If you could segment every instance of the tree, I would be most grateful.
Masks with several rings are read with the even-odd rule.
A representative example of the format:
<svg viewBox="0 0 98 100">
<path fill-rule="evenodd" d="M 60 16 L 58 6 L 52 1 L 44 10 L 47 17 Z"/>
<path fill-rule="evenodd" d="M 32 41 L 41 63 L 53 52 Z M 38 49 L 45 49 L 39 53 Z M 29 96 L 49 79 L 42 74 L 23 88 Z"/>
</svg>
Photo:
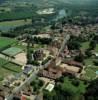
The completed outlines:
<svg viewBox="0 0 98 100">
<path fill-rule="evenodd" d="M 80 55 L 75 56 L 74 60 L 78 62 L 83 63 L 84 61 L 84 55 L 81 53 L 78 54 Z"/>
<path fill-rule="evenodd" d="M 39 81 L 39 85 L 41 88 L 44 84 L 44 81 L 40 80 Z"/>
<path fill-rule="evenodd" d="M 53 30 L 55 30 L 56 26 L 55 27 L 55 23 L 53 23 L 50 28 Z"/>
<path fill-rule="evenodd" d="M 73 40 L 74 41 L 70 41 L 69 40 L 68 45 L 69 50 L 79 50 L 81 46 L 80 43 L 80 42 Z"/>
<path fill-rule="evenodd" d="M 97 59 L 93 61 L 96 67 L 97 65 L 98 67 L 98 59 Z"/>
<path fill-rule="evenodd" d="M 60 33 L 63 33 L 63 29 L 60 29 Z"/>
<path fill-rule="evenodd" d="M 30 51 L 31 38 L 30 34 L 29 36 L 28 34 L 26 38 L 27 44 L 27 64 L 31 64 L 32 62 L 32 55 Z"/>
<path fill-rule="evenodd" d="M 81 82 L 77 79 L 73 79 L 72 82 L 73 85 L 78 87 L 80 83 Z"/>
<path fill-rule="evenodd" d="M 92 40 L 89 45 L 89 47 L 92 51 L 93 50 L 96 48 L 96 41 Z"/>
<path fill-rule="evenodd" d="M 89 84 L 89 86 L 87 88 L 87 90 L 85 94 L 85 100 L 98 100 L 98 79 L 94 80 Z"/>
<path fill-rule="evenodd" d="M 92 53 L 90 49 L 87 49 L 85 52 L 86 57 L 91 57 L 92 55 Z"/>
</svg>

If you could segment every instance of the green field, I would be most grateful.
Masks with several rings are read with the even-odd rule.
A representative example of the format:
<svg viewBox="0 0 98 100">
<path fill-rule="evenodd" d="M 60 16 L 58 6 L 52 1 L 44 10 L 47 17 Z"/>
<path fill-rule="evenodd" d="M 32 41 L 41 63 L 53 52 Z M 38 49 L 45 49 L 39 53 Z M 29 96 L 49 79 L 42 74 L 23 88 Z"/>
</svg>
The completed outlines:
<svg viewBox="0 0 98 100">
<path fill-rule="evenodd" d="M 34 11 L 30 10 L 32 11 L 28 10 L 26 10 L 24 11 L 20 9 L 20 11 L 14 11 L 8 12 L 0 13 L 0 21 L 7 20 L 14 20 L 19 19 L 32 18 L 33 14 L 34 16 Z"/>
<path fill-rule="evenodd" d="M 85 74 L 83 76 L 84 79 L 91 80 L 95 79 L 96 75 L 96 71 L 98 71 L 98 66 L 95 66 L 93 62 L 94 60 L 95 59 L 91 57 L 87 59 L 85 59 L 85 66 L 86 66 L 85 70 Z M 85 50 L 89 48 L 89 43 L 91 42 L 84 42 L 83 44 L 82 42 L 82 46 L 81 49 L 85 51 Z M 95 50 L 94 50 L 97 54 L 98 52 L 98 45 L 97 43 Z"/>
<path fill-rule="evenodd" d="M 4 37 L 0 37 L 0 50 L 2 50 L 11 45 L 17 42 L 15 39 L 6 38 Z"/>
<path fill-rule="evenodd" d="M 10 29 L 21 26 L 31 24 L 31 19 L 26 19 L 28 20 L 20 20 L 8 21 L 0 22 L 0 30 L 4 31 L 8 31 Z"/>
<path fill-rule="evenodd" d="M 72 80 L 66 77 L 64 79 L 64 83 L 62 85 L 62 89 L 64 90 L 71 91 L 69 92 L 73 93 L 74 96 L 74 94 L 78 96 L 79 95 L 83 93 L 85 93 L 86 85 L 83 85 L 85 84 L 81 81 L 78 82 L 80 83 L 79 86 L 75 86 L 72 84 Z M 75 80 L 74 79 L 74 81 L 75 81 Z"/>
<path fill-rule="evenodd" d="M 93 58 L 89 58 L 85 60 L 85 66 L 86 66 L 85 70 L 85 74 L 82 76 L 84 79 L 91 80 L 95 79 L 96 75 L 96 71 L 98 71 L 98 66 L 95 66 L 93 62 L 94 59 Z"/>
<path fill-rule="evenodd" d="M 10 56 L 14 56 L 23 51 L 22 49 L 16 47 L 12 47 L 7 49 L 1 52 L 4 54 Z"/>
<path fill-rule="evenodd" d="M 86 42 L 82 43 L 81 49 L 84 50 L 88 49 L 89 47 L 89 43 L 91 42 Z M 98 45 L 97 43 L 95 50 L 95 52 L 98 52 Z"/>
<path fill-rule="evenodd" d="M 9 75 L 14 74 L 21 72 L 21 67 L 17 65 L 12 63 L 0 58 L 0 82 L 6 77 Z"/>
<path fill-rule="evenodd" d="M 85 93 L 86 89 L 86 88 L 88 85 L 89 84 L 85 84 L 84 81 L 79 80 L 74 78 L 64 77 L 61 78 L 62 81 L 60 83 L 59 81 L 57 85 L 56 83 L 54 90 L 52 92 L 44 91 L 44 96 L 48 97 L 45 99 L 47 100 L 50 96 L 51 99 L 49 100 L 55 100 L 52 98 L 57 97 L 60 99 L 57 100 L 80 100 L 81 95 Z M 67 96 L 69 97 L 70 94 L 72 98 L 68 99 L 67 99 L 66 95 Z M 63 98 L 65 98 L 66 96 L 66 99 L 61 99 L 58 97 L 61 97 L 64 96 Z M 56 100 L 58 98 L 55 99 Z"/>
</svg>

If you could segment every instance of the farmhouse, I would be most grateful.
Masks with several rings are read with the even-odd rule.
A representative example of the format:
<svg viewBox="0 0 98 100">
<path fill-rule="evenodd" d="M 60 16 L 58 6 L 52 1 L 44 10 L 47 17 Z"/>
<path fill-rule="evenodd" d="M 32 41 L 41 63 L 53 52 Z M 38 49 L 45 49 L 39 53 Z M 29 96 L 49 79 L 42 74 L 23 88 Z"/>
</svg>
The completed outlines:
<svg viewBox="0 0 98 100">
<path fill-rule="evenodd" d="M 48 69 L 40 70 L 38 74 L 39 76 L 44 77 L 55 80 L 56 79 L 61 77 L 62 75 L 62 71 L 60 71 L 60 70 L 55 68 L 49 67 Z"/>
<path fill-rule="evenodd" d="M 38 35 L 34 35 L 31 37 L 35 38 L 33 37 L 40 38 L 50 38 L 50 35 L 48 34 L 40 34 Z"/>
<path fill-rule="evenodd" d="M 23 67 L 23 73 L 27 75 L 29 75 L 32 71 L 33 70 L 32 65 L 27 65 Z"/>
<path fill-rule="evenodd" d="M 65 70 L 65 72 L 72 74 L 74 74 L 79 73 L 80 69 L 80 68 L 75 66 L 64 64 L 62 64 L 59 66 Z"/>
<path fill-rule="evenodd" d="M 67 64 L 71 66 L 75 66 L 78 67 L 83 68 L 83 64 L 75 61 L 66 61 L 65 64 Z"/>
<path fill-rule="evenodd" d="M 42 60 L 44 55 L 43 53 L 43 49 L 38 49 L 40 50 L 36 50 L 33 54 L 34 60 Z"/>
</svg>

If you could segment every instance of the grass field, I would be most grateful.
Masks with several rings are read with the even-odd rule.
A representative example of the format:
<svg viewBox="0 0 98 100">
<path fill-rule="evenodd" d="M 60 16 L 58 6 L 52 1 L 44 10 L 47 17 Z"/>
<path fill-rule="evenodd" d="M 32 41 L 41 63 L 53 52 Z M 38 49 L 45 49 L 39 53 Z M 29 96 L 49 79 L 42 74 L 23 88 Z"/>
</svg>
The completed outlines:
<svg viewBox="0 0 98 100">
<path fill-rule="evenodd" d="M 18 42 L 14 39 L 7 38 L 3 37 L 0 37 L 0 50 L 2 50 L 2 49 L 7 47 L 12 44 Z"/>
<path fill-rule="evenodd" d="M 83 75 L 84 78 L 88 80 L 91 80 L 95 78 L 96 76 L 96 71 L 98 71 L 98 66 L 95 66 L 93 62 L 94 58 L 90 57 L 91 58 L 85 59 L 85 67 L 86 65 L 85 73 L 86 71 L 85 75 Z M 85 51 L 85 50 L 89 48 L 89 43 L 91 42 L 84 42 L 83 44 L 82 42 L 82 46 L 81 49 Z M 98 45 L 97 43 L 95 50 L 96 53 L 98 53 Z"/>
<path fill-rule="evenodd" d="M 89 80 L 93 80 L 96 76 L 96 71 L 98 71 L 98 66 L 95 66 L 93 62 L 93 58 L 89 58 L 85 60 L 85 67 L 86 65 L 85 71 L 86 73 L 82 76 L 86 79 Z"/>
<path fill-rule="evenodd" d="M 16 43 L 17 41 L 14 39 L 7 38 L 3 37 L 0 37 L 0 50 L 7 47 L 12 44 Z"/>
<path fill-rule="evenodd" d="M 81 49 L 84 50 L 88 49 L 89 47 L 89 43 L 91 42 L 84 42 L 83 44 L 82 42 L 82 46 Z M 97 43 L 95 50 L 95 52 L 98 52 L 98 45 Z"/>
<path fill-rule="evenodd" d="M 74 94 L 78 96 L 79 95 L 82 93 L 85 93 L 86 85 L 83 85 L 85 84 L 81 81 L 79 81 L 79 86 L 75 86 L 72 84 L 72 80 L 66 77 L 64 79 L 64 83 L 62 85 L 62 89 L 66 90 L 71 91 L 71 94 L 72 92 L 74 96 Z"/>
<path fill-rule="evenodd" d="M 32 17 L 35 13 L 35 12 L 29 9 L 30 10 L 26 10 L 24 11 L 20 9 L 19 11 L 15 11 L 7 12 L 0 13 L 0 21 L 5 20 L 12 20 L 19 19 L 32 18 Z"/>
<path fill-rule="evenodd" d="M 9 29 L 13 28 L 24 25 L 31 24 L 31 19 L 27 19 L 26 21 L 24 20 L 20 20 L 8 21 L 0 22 L 0 30 L 4 31 L 8 31 Z"/>
<path fill-rule="evenodd" d="M 14 74 L 21 72 L 21 67 L 12 63 L 9 62 L 5 60 L 0 58 L 0 82 L 6 77 L 9 75 Z"/>
</svg>

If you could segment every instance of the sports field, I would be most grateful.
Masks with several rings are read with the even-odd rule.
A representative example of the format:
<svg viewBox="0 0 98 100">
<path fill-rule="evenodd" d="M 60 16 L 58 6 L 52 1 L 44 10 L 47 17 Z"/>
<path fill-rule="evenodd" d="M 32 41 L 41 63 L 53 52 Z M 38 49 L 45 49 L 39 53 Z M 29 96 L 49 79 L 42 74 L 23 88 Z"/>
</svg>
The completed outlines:
<svg viewBox="0 0 98 100">
<path fill-rule="evenodd" d="M 0 50 L 3 50 L 14 43 L 18 42 L 14 39 L 2 37 L 0 37 Z"/>
<path fill-rule="evenodd" d="M 12 47 L 7 49 L 1 52 L 4 54 L 10 56 L 14 56 L 23 51 L 22 50 L 22 49 L 16 47 Z"/>
</svg>

